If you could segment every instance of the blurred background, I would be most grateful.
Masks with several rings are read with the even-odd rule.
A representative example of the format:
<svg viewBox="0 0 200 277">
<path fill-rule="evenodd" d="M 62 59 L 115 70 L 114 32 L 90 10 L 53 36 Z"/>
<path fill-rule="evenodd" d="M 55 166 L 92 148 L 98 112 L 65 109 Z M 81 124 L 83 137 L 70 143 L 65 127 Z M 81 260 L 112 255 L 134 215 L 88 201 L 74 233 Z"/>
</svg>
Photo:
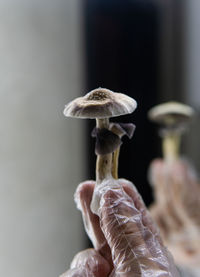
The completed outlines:
<svg viewBox="0 0 200 277">
<path fill-rule="evenodd" d="M 81 181 L 94 178 L 95 168 L 94 141 L 89 137 L 95 122 L 88 120 L 65 119 L 62 112 L 65 104 L 76 97 L 83 95 L 90 90 L 101 86 L 130 95 L 138 101 L 138 108 L 133 115 L 119 118 L 120 122 L 133 122 L 137 127 L 133 139 L 129 141 L 125 139 L 121 151 L 119 176 L 133 181 L 142 195 L 148 206 L 152 201 L 152 192 L 147 179 L 148 166 L 152 159 L 161 155 L 160 140 L 157 134 L 157 128 L 147 120 L 147 111 L 153 106 L 165 101 L 176 100 L 193 106 L 197 110 L 197 115 L 184 139 L 181 152 L 192 161 L 198 171 L 200 170 L 199 148 L 200 134 L 199 120 L 200 98 L 199 90 L 200 84 L 200 20 L 199 16 L 200 2 L 196 0 L 68 0 L 47 1 L 29 0 L 0 0 L 0 132 L 1 136 L 0 163 L 0 276 L 31 277 L 58 276 L 67 269 L 75 253 L 88 246 L 89 242 L 84 232 L 80 214 L 73 200 L 74 191 Z"/>
</svg>

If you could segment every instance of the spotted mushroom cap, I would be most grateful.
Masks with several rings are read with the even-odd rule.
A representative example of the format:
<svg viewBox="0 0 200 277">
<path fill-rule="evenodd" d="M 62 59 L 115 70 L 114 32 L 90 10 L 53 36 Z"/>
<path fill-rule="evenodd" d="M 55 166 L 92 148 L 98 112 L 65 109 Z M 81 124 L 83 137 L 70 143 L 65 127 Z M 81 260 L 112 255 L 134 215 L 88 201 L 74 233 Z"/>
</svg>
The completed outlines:
<svg viewBox="0 0 200 277">
<path fill-rule="evenodd" d="M 132 98 L 124 94 L 120 93 L 112 92 L 111 90 L 103 88 L 97 88 L 88 93 L 84 96 L 75 99 L 65 106 L 64 115 L 69 117 L 90 118 L 102 118 L 113 117 L 131 113 L 136 109 L 137 105 L 136 101 Z"/>
<path fill-rule="evenodd" d="M 191 119 L 194 114 L 194 110 L 189 106 L 181 103 L 175 102 L 168 102 L 156 106 L 150 109 L 148 113 L 148 115 L 149 119 L 157 123 L 168 126 L 172 126 L 186 123 Z"/>
</svg>

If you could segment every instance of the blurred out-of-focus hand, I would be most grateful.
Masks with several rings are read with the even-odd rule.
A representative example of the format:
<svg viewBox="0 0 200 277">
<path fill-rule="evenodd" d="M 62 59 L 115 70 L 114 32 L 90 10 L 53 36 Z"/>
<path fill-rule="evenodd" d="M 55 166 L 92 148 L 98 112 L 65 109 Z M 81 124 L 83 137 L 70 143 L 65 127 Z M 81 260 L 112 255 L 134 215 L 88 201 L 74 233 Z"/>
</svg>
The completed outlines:
<svg viewBox="0 0 200 277">
<path fill-rule="evenodd" d="M 155 201 L 150 210 L 153 217 L 160 229 L 162 238 L 164 239 L 164 242 L 172 253 L 177 264 L 187 266 L 200 268 L 200 184 L 198 181 L 195 171 L 187 161 L 181 159 L 169 162 L 161 159 L 158 159 L 153 161 L 150 167 L 149 175 L 154 191 Z"/>
</svg>

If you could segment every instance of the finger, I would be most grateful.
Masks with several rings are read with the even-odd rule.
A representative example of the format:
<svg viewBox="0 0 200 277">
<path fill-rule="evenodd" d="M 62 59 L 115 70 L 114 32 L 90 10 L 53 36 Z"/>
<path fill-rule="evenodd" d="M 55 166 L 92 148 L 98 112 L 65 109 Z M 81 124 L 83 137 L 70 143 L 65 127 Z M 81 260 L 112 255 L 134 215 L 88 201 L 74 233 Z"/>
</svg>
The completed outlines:
<svg viewBox="0 0 200 277">
<path fill-rule="evenodd" d="M 163 168 L 164 164 L 164 160 L 162 159 L 156 159 L 152 161 L 149 167 L 148 174 L 148 178 L 150 183 L 153 187 L 160 183 L 161 181 L 162 183 Z"/>
<path fill-rule="evenodd" d="M 81 210 L 83 218 L 85 229 L 95 248 L 95 249 L 99 249 L 101 244 L 105 241 L 105 239 L 101 230 L 99 226 L 99 217 L 92 213 L 90 209 L 90 205 L 94 188 L 95 184 L 95 182 L 91 181 L 87 181 L 82 183 L 81 183 L 78 187 L 75 193 L 75 201 L 77 205 L 77 207 Z"/>
<path fill-rule="evenodd" d="M 99 217 L 97 215 L 93 214 L 90 208 L 90 204 L 91 202 L 94 189 L 95 183 L 94 181 L 88 181 L 81 183 L 78 187 L 75 194 L 75 202 L 76 202 L 79 209 L 81 210 L 84 224 L 85 228 L 86 231 L 93 244 L 94 248 L 100 252 L 102 256 L 108 260 L 111 266 L 112 266 L 112 261 L 111 252 L 104 235 L 101 229 L 99 221 Z"/>
<path fill-rule="evenodd" d="M 163 244 L 162 240 L 160 236 L 159 230 L 157 226 L 153 220 L 142 198 L 138 192 L 136 188 L 130 181 L 123 179 L 119 179 L 119 183 L 122 185 L 124 190 L 127 194 L 133 201 L 136 208 L 137 209 L 140 211 L 142 218 L 141 216 L 143 226 L 149 228 L 153 235 L 155 235 L 160 242 L 162 244 Z"/>
<path fill-rule="evenodd" d="M 152 222 L 148 213 L 145 212 L 146 208 L 140 198 L 140 197 L 135 189 L 131 189 L 125 184 L 126 190 L 130 192 L 130 197 L 119 183 L 122 181 L 115 181 L 115 184 L 113 183 L 111 188 L 104 189 L 100 204 L 100 217 L 101 227 L 111 249 L 116 272 L 116 276 L 126 273 L 126 276 L 133 276 L 133 272 L 137 276 L 142 276 L 151 272 L 151 274 L 159 271 L 160 273 L 167 274 L 170 269 L 170 265 L 171 261 L 166 250 L 160 242 L 160 237 L 158 240 L 158 233 L 152 227 Z M 175 272 L 175 265 L 173 269 Z M 137 203 L 137 208 L 135 203 Z"/>
<path fill-rule="evenodd" d="M 190 183 L 191 181 L 196 182 L 198 181 L 197 174 L 195 170 L 192 166 L 187 160 L 183 159 L 180 159 L 176 161 L 171 169 L 172 174 L 174 179 L 182 183 L 186 182 Z"/>
<path fill-rule="evenodd" d="M 173 195 L 172 201 L 177 205 L 174 205 L 177 209 L 182 220 L 187 225 L 196 224 L 200 226 L 200 217 L 199 213 L 200 205 L 200 186 L 197 179 L 197 175 L 193 167 L 185 160 L 179 159 L 174 165 L 171 169 L 171 175 L 172 183 Z"/>
<path fill-rule="evenodd" d="M 180 187 L 181 183 L 175 181 L 174 177 L 174 169 L 179 162 L 179 160 L 170 162 L 166 162 L 165 160 L 157 159 L 152 162 L 150 167 L 150 171 L 151 179 L 154 189 L 155 200 L 155 204 L 159 210 L 157 214 L 153 213 L 154 218 L 161 229 L 162 233 L 169 234 L 169 230 L 173 231 L 178 231 L 183 227 L 184 223 L 183 208 L 180 209 L 180 205 L 181 201 L 180 201 L 182 190 Z M 157 217 L 158 213 L 161 214 L 161 217 Z"/>
<path fill-rule="evenodd" d="M 110 267 L 109 264 L 96 250 L 92 249 L 88 249 L 78 253 L 74 258 L 68 271 L 59 277 L 79 277 L 77 276 L 84 277 L 107 277 L 110 271 Z"/>
</svg>

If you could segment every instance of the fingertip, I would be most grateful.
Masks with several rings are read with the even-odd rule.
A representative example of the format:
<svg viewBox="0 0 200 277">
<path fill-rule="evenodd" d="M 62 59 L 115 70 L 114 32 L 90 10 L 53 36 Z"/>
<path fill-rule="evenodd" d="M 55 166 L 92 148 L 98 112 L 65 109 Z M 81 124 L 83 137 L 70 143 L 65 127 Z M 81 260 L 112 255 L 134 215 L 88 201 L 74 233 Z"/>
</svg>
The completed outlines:
<svg viewBox="0 0 200 277">
<path fill-rule="evenodd" d="M 86 181 L 79 184 L 75 192 L 74 196 L 74 200 L 76 204 L 78 209 L 81 210 L 82 210 L 82 203 L 84 200 L 87 204 L 91 205 L 90 204 L 92 197 L 95 185 L 95 181 L 91 180 L 92 181 Z"/>
<path fill-rule="evenodd" d="M 89 275 L 86 276 L 103 277 L 108 276 L 111 270 L 110 266 L 108 262 L 104 257 L 99 254 L 99 252 L 94 249 L 86 249 L 86 250 L 79 252 L 74 258 L 71 264 L 70 268 L 73 269 L 84 268 L 87 272 Z"/>
<path fill-rule="evenodd" d="M 92 180 L 89 180 L 82 182 L 78 185 L 75 193 L 83 193 L 88 190 L 94 190 L 95 184 L 96 182 Z"/>
<path fill-rule="evenodd" d="M 157 171 L 164 169 L 162 168 L 165 167 L 166 161 L 162 159 L 155 159 L 155 161 L 154 159 L 150 165 L 150 169 L 154 170 L 158 170 Z"/>
<path fill-rule="evenodd" d="M 103 245 L 107 245 L 105 239 L 105 238 L 100 227 L 99 221 L 99 217 L 93 213 L 92 212 L 90 207 L 92 199 L 94 189 L 95 185 L 95 181 L 85 181 L 79 185 L 76 191 L 74 196 L 76 204 L 77 204 L 77 208 L 81 211 L 84 224 L 85 230 L 90 239 L 91 240 L 94 247 L 99 250 L 105 247 Z"/>
<path fill-rule="evenodd" d="M 137 189 L 133 183 L 125 179 L 119 179 L 119 181 L 123 188 L 126 194 L 132 199 L 134 204 L 137 209 L 140 209 L 141 205 L 141 203 L 142 203 L 144 207 L 144 203 L 142 198 Z"/>
</svg>

